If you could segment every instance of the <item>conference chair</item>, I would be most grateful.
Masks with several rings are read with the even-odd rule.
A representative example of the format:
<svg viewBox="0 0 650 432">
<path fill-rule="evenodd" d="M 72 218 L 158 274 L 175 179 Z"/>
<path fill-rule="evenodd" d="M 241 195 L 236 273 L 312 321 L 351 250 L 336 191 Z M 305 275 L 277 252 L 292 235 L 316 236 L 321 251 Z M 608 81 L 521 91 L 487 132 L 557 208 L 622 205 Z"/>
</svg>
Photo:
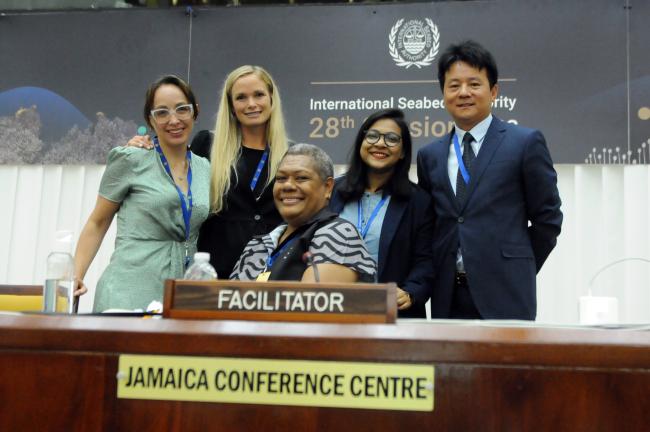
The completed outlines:
<svg viewBox="0 0 650 432">
<path fill-rule="evenodd" d="M 42 310 L 43 304 L 42 292 L 44 288 L 40 285 L 0 285 L 0 311 L 29 312 L 33 311 L 38 312 Z M 77 314 L 78 308 L 79 298 L 75 297 L 73 308 L 73 312 Z"/>
</svg>

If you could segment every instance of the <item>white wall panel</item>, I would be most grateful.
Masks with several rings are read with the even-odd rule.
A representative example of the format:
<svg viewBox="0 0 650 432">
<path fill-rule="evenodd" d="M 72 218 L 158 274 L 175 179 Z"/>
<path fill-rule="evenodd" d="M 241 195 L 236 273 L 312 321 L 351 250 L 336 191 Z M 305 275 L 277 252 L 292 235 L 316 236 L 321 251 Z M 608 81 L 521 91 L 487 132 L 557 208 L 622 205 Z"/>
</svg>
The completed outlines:
<svg viewBox="0 0 650 432">
<path fill-rule="evenodd" d="M 17 181 L 19 167 L 3 165 L 0 168 L 0 202 L 3 208 L 0 211 L 0 281 L 8 281 L 8 270 L 11 251 L 11 244 L 13 228 Z"/>
<path fill-rule="evenodd" d="M 649 218 L 649 198 L 648 180 L 649 172 L 645 166 L 633 166 L 625 170 L 624 180 L 625 184 L 622 192 L 624 196 L 624 212 L 625 216 L 620 225 L 624 238 L 625 257 L 631 257 L 650 258 L 649 242 L 650 238 L 648 228 Z M 648 315 L 650 311 L 650 285 L 649 281 L 650 267 L 648 263 L 631 261 L 624 264 L 625 271 L 624 276 L 624 284 L 619 285 L 615 283 L 613 293 L 617 294 L 622 307 L 623 319 L 632 322 L 649 322 Z"/>
<path fill-rule="evenodd" d="M 32 273 L 34 281 L 40 281 L 45 279 L 46 263 L 47 255 L 51 252 L 54 238 L 54 234 L 57 230 L 64 229 L 68 229 L 72 230 L 76 225 L 69 225 L 59 226 L 57 215 L 60 207 L 65 206 L 60 197 L 64 186 L 62 179 L 63 171 L 69 169 L 61 166 L 54 165 L 50 166 L 42 166 L 42 180 L 40 196 L 34 195 L 34 208 L 39 214 L 37 229 L 37 241 L 34 245 L 34 253 Z"/>
<path fill-rule="evenodd" d="M 573 166 L 565 165 L 556 166 L 558 174 L 558 186 L 561 193 L 562 207 L 564 214 L 562 232 L 558 239 L 558 244 L 547 260 L 538 276 L 537 296 L 538 306 L 538 321 L 547 322 L 569 322 L 577 318 L 577 306 L 574 301 L 562 301 L 562 299 L 576 298 L 578 294 L 578 287 L 570 258 L 570 250 L 566 245 L 576 242 L 577 233 L 574 227 L 575 223 L 575 212 L 573 208 L 575 202 L 573 185 L 574 181 L 574 171 Z M 556 287 L 562 287 L 561 291 Z"/>
<path fill-rule="evenodd" d="M 7 280 L 13 283 L 26 284 L 31 283 L 34 279 L 34 261 L 37 245 L 39 241 L 38 232 L 39 221 L 41 216 L 40 211 L 40 200 L 43 181 L 43 167 L 38 165 L 27 165 L 18 167 L 14 200 L 8 201 L 13 203 L 13 225 L 8 234 L 10 251 L 8 262 Z"/>
<path fill-rule="evenodd" d="M 648 226 L 650 211 L 650 166 L 557 165 L 558 183 L 563 203 L 564 223 L 558 244 L 538 276 L 538 322 L 576 323 L 578 319 L 577 299 L 588 292 L 590 279 L 601 269 L 616 260 L 635 257 L 650 259 L 650 230 Z M 91 165 L 87 166 L 0 166 L 0 201 L 5 207 L 0 213 L 0 283 L 41 283 L 44 277 L 46 257 L 50 250 L 53 233 L 58 229 L 71 229 L 78 236 L 95 203 L 104 166 Z M 598 276 L 592 286 L 593 295 L 616 296 L 619 300 L 619 316 L 626 323 L 650 322 L 650 264 L 637 261 L 628 261 L 610 267 Z M 91 310 L 95 284 L 110 259 L 115 238 L 114 222 L 84 280 L 92 291 L 81 300 L 81 311 Z M 337 165 L 336 172 L 341 173 L 345 168 Z"/>
</svg>

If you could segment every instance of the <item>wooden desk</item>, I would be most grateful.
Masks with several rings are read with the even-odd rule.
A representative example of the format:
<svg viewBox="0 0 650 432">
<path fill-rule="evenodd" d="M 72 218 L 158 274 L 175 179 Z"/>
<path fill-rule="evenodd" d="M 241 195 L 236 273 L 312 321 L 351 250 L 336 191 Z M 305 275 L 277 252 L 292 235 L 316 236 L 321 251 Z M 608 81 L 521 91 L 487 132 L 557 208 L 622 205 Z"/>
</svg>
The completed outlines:
<svg viewBox="0 0 650 432">
<path fill-rule="evenodd" d="M 494 327 L 412 323 L 399 323 L 395 325 L 317 324 L 163 320 L 128 318 L 0 315 L 0 430 L 5 431 L 96 431 L 161 431 L 245 430 L 256 431 L 414 431 L 418 430 L 501 431 L 577 431 L 596 430 L 645 431 L 650 423 L 650 331 Z M 435 364 L 435 408 L 433 412 L 413 412 L 116 399 L 116 378 L 118 357 L 120 353 L 231 357 Z"/>
</svg>

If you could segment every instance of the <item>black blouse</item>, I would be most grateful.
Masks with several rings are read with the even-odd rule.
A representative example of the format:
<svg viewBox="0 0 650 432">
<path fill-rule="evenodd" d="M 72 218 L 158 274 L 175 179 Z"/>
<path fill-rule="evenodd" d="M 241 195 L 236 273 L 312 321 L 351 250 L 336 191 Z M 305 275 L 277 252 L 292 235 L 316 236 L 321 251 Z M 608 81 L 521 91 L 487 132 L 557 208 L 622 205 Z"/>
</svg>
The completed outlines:
<svg viewBox="0 0 650 432">
<path fill-rule="evenodd" d="M 247 243 L 253 236 L 265 234 L 283 222 L 275 207 L 272 194 L 273 182 L 266 186 L 269 162 L 265 164 L 255 189 L 251 192 L 250 183 L 255 171 L 262 156 L 263 150 L 250 149 L 242 146 L 241 155 L 236 162 L 237 177 L 233 171 L 231 177 L 231 186 L 225 197 L 225 208 L 217 215 L 212 213 L 200 228 L 197 246 L 199 251 L 210 253 L 210 260 L 217 272 L 220 279 L 228 279 L 238 259 Z M 212 134 L 208 131 L 200 131 L 193 140 L 190 148 L 195 154 L 209 158 L 212 139 Z"/>
</svg>

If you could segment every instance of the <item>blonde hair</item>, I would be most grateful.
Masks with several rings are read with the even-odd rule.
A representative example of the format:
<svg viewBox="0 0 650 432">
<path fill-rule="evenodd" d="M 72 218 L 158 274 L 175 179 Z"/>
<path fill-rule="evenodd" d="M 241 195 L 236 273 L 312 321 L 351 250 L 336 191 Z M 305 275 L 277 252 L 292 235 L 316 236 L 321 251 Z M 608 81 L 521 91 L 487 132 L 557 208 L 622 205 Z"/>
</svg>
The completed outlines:
<svg viewBox="0 0 650 432">
<path fill-rule="evenodd" d="M 259 66 L 245 65 L 233 70 L 226 78 L 222 90 L 215 128 L 214 138 L 211 149 L 211 212 L 220 213 L 225 207 L 225 197 L 231 186 L 231 172 L 236 174 L 236 163 L 241 153 L 241 134 L 240 127 L 232 106 L 232 88 L 235 82 L 240 78 L 247 75 L 253 74 L 259 78 L 266 84 L 271 100 L 271 111 L 266 130 L 266 139 L 270 152 L 268 161 L 269 165 L 267 181 L 265 187 L 274 179 L 278 166 L 288 147 L 279 89 L 268 72 Z"/>
</svg>

